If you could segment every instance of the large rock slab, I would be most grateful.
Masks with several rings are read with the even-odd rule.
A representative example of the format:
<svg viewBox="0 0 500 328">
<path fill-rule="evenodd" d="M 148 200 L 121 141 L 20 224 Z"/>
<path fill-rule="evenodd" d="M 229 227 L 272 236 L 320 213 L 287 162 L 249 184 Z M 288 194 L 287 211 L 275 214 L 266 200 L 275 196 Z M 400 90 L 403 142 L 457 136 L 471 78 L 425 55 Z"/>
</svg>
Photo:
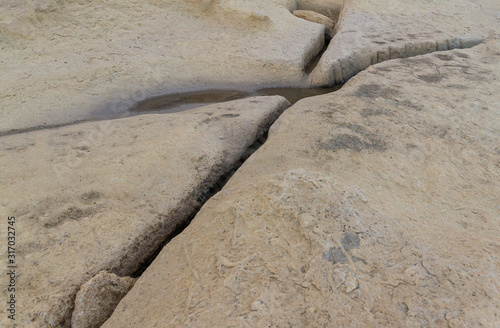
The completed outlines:
<svg viewBox="0 0 500 328">
<path fill-rule="evenodd" d="M 0 69 L 2 76 L 0 83 L 0 131 L 25 128 L 46 124 L 66 123 L 89 118 L 93 112 L 111 108 L 119 114 L 134 103 L 149 97 L 166 93 L 204 88 L 244 87 L 250 85 L 297 85 L 304 77 L 303 69 L 324 45 L 324 27 L 296 18 L 289 12 L 297 8 L 294 0 L 259 0 L 253 1 L 235 0 L 174 0 L 120 1 L 32 0 L 28 1 L 0 1 Z"/>
<path fill-rule="evenodd" d="M 485 38 L 497 38 L 499 32 L 493 27 L 498 25 L 499 13 L 498 2 L 494 0 L 487 0 L 479 2 L 467 0 L 424 1 L 402 0 L 350 0 L 345 2 L 336 28 L 336 33 L 315 69 L 308 78 L 311 85 L 327 85 L 346 81 L 360 71 L 374 64 L 392 59 L 405 58 L 437 51 L 471 47 L 478 44 Z"/>
<path fill-rule="evenodd" d="M 477 47 L 391 61 L 376 65 L 357 75 L 336 93 L 302 100 L 286 111 L 272 127 L 267 143 L 247 160 L 220 192 L 204 205 L 190 226 L 168 244 L 121 302 L 102 328 L 145 327 L 448 327 L 496 327 L 500 326 L 500 156 L 500 42 L 489 41 Z"/>
<path fill-rule="evenodd" d="M 255 97 L 173 114 L 137 116 L 123 119 L 87 123 L 0 137 L 0 172 L 1 190 L 0 211 L 4 217 L 16 216 L 18 279 L 16 297 L 18 310 L 16 323 L 21 327 L 68 327 L 75 296 L 81 285 L 103 270 L 122 276 L 133 275 L 177 227 L 182 224 L 199 208 L 201 200 L 215 182 L 232 168 L 246 150 L 289 104 L 283 97 Z M 1 274 L 2 299 L 6 300 L 7 291 L 6 274 Z M 0 326 L 7 327 L 6 306 L 0 309 Z M 1 231 L 7 231 L 6 220 L 1 220 Z M 6 234 L 1 234 L 1 244 L 6 245 Z"/>
</svg>

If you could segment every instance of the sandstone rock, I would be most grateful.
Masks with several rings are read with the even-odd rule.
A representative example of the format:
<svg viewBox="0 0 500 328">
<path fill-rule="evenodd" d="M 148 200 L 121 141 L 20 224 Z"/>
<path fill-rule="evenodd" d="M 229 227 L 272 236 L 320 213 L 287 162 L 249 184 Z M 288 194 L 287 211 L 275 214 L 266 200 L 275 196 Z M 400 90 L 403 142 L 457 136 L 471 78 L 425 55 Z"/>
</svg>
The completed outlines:
<svg viewBox="0 0 500 328">
<path fill-rule="evenodd" d="M 72 317 L 71 324 L 71 328 L 90 328 L 99 327 L 110 316 L 121 299 L 125 296 L 135 283 L 135 279 L 128 277 L 119 277 L 111 273 L 102 271 L 82 286 L 76 296 L 75 307 Z"/>
<path fill-rule="evenodd" d="M 324 25 L 325 27 L 325 33 L 328 37 L 330 40 L 334 35 L 334 24 L 333 20 L 328 17 L 313 11 L 307 10 L 294 10 L 293 13 L 296 17 L 304 19 L 313 22 Z"/>
<path fill-rule="evenodd" d="M 17 324 L 21 327 L 68 327 L 75 295 L 83 284 L 102 270 L 122 276 L 132 276 L 178 226 L 183 224 L 200 205 L 201 200 L 220 177 L 232 169 L 246 150 L 289 104 L 283 97 L 256 97 L 204 107 L 179 113 L 135 116 L 123 119 L 93 122 L 0 137 L 1 214 L 16 216 L 18 233 L 17 260 L 19 264 L 18 317 Z M 0 327 L 9 324 L 4 307 L 0 307 Z M 7 275 L 1 275 L 0 280 L 2 286 L 6 286 Z M 1 230 L 6 232 L 6 220 L 1 220 Z M 1 234 L 2 242 L 6 246 L 6 234 Z"/>
<path fill-rule="evenodd" d="M 288 0 L 224 1 L 172 0 L 152 0 L 136 2 L 112 1 L 112 2 L 34 0 L 30 1 L 0 1 L 0 69 L 2 76 L 0 83 L 0 131 L 71 122 L 92 117 L 92 113 L 103 108 L 111 108 L 119 114 L 131 105 L 146 98 L 170 92 L 180 92 L 208 88 L 244 87 L 250 85 L 268 86 L 275 85 L 298 85 L 304 76 L 303 68 L 324 46 L 324 32 L 321 26 L 298 20 L 290 14 L 294 1 Z"/>
<path fill-rule="evenodd" d="M 298 0 L 298 10 L 307 10 L 314 11 L 323 15 L 331 19 L 334 25 L 337 23 L 339 17 L 345 1 L 343 0 Z"/>
<path fill-rule="evenodd" d="M 272 127 L 266 144 L 247 160 L 219 193 L 206 203 L 189 227 L 167 245 L 118 306 L 102 328 L 147 327 L 269 327 L 447 327 L 500 327 L 499 271 L 500 267 L 500 171 L 497 164 L 500 159 L 500 95 L 500 42 L 491 40 L 477 47 L 390 61 L 373 66 L 353 78 L 337 93 L 302 100 L 286 111 Z"/>
<path fill-rule="evenodd" d="M 352 0 L 346 1 L 339 22 L 335 25 L 336 33 L 316 67 L 309 77 L 310 84 L 314 86 L 333 84 L 346 81 L 353 76 L 371 65 L 391 59 L 405 58 L 437 51 L 471 47 L 478 44 L 485 38 L 497 37 L 498 33 L 492 27 L 497 25 L 497 18 L 495 14 L 497 5 L 492 0 L 488 0 L 481 4 L 466 0 L 417 2 L 410 0 L 386 0 L 374 1 Z"/>
</svg>

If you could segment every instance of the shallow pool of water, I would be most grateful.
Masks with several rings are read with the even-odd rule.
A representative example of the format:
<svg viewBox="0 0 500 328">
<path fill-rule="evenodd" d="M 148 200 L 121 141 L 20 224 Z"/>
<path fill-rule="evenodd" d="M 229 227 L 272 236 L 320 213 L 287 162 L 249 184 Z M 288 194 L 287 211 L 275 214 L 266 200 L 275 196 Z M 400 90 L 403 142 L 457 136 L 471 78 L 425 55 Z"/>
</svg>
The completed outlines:
<svg viewBox="0 0 500 328">
<path fill-rule="evenodd" d="M 215 90 L 206 90 L 168 94 L 147 99 L 140 102 L 132 106 L 128 112 L 129 116 L 148 113 L 170 113 L 177 112 L 198 107 L 205 105 L 246 98 L 254 96 L 268 96 L 279 95 L 284 97 L 292 104 L 304 98 L 330 93 L 339 90 L 343 84 L 337 84 L 332 87 L 322 88 L 300 88 L 280 87 L 259 89 L 254 91 L 246 91 L 225 89 Z"/>
</svg>

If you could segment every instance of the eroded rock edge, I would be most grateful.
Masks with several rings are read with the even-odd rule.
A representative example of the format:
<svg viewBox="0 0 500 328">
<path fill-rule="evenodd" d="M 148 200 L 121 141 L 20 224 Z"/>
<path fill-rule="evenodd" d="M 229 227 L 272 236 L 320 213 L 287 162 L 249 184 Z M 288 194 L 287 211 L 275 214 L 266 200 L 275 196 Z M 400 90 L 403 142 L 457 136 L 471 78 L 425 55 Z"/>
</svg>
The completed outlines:
<svg viewBox="0 0 500 328">
<path fill-rule="evenodd" d="M 283 102 L 275 112 L 271 113 L 267 121 L 258 131 L 252 144 L 243 151 L 240 157 L 230 165 L 224 167 L 224 163 L 215 164 L 213 168 L 214 173 L 209 175 L 180 202 L 180 206 L 176 208 L 175 212 L 168 215 L 183 218 L 179 220 L 171 220 L 176 223 L 172 225 L 166 224 L 166 220 L 161 220 L 162 213 L 154 224 L 147 229 L 153 233 L 147 235 L 148 239 L 143 236 L 136 236 L 131 242 L 130 249 L 136 249 L 136 253 L 131 259 L 126 257 L 119 259 L 117 263 L 111 264 L 104 270 L 120 277 L 124 277 L 139 278 L 160 252 L 169 241 L 181 233 L 190 224 L 192 220 L 207 201 L 214 195 L 224 187 L 231 177 L 248 158 L 264 144 L 267 139 L 269 129 L 282 113 L 291 106 L 288 102 Z M 76 297 L 79 290 L 95 278 L 98 274 L 83 284 L 70 296 L 71 300 L 71 306 L 62 320 L 69 328 L 69 323 L 74 314 Z M 136 248 L 141 245 L 142 251 Z M 127 295 L 125 293 L 120 299 Z M 130 264 L 137 264 L 134 266 Z M 108 317 L 113 313 L 111 312 Z"/>
<path fill-rule="evenodd" d="M 395 59 L 408 58 L 435 52 L 442 51 L 471 48 L 482 43 L 484 39 L 476 35 L 465 35 L 461 36 L 457 36 L 447 39 L 398 43 L 388 46 L 373 47 L 367 46 L 353 51 L 347 54 L 341 54 L 341 49 L 340 44 L 344 41 L 333 38 L 328 48 L 321 58 L 318 64 L 309 77 L 308 82 L 311 87 L 318 86 L 326 86 L 345 82 L 360 72 L 373 65 L 386 61 Z"/>
</svg>

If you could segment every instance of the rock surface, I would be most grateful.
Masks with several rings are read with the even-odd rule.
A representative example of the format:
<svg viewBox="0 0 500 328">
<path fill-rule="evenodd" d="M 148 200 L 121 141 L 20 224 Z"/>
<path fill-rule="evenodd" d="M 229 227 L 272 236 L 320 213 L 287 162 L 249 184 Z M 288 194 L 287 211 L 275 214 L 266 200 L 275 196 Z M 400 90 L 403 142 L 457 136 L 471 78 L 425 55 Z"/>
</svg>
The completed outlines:
<svg viewBox="0 0 500 328">
<path fill-rule="evenodd" d="M 0 1 L 0 69 L 2 76 L 0 83 L 0 131 L 81 120 L 106 107 L 120 113 L 134 103 L 149 97 L 166 93 L 204 88 L 239 87 L 249 85 L 298 85 L 304 77 L 303 68 L 324 46 L 324 32 L 321 26 L 294 17 L 290 11 L 296 8 L 296 0 L 257 0 L 253 1 L 229 0 L 168 0 L 124 1 L 32 0 L 28 1 Z"/>
<path fill-rule="evenodd" d="M 470 47 L 476 45 L 486 38 L 495 38 L 499 37 L 497 26 L 500 17 L 497 0 L 472 1 L 468 0 L 420 1 L 406 0 L 352 0 L 346 1 L 339 21 L 336 25 L 336 33 L 315 69 L 309 77 L 310 85 L 327 85 L 346 81 L 360 71 L 370 66 L 390 59 L 405 58 L 437 51 Z"/>
<path fill-rule="evenodd" d="M 166 246 L 105 323 L 102 328 L 147 327 L 291 327 L 500 327 L 500 147 L 500 41 L 489 40 L 477 47 L 390 61 L 373 66 L 353 78 L 337 93 L 302 100 L 286 111 L 271 128 L 267 143 L 247 160 L 219 193 L 207 202 L 189 226 Z"/>
<path fill-rule="evenodd" d="M 75 299 L 75 308 L 72 316 L 71 325 L 72 328 L 91 328 L 100 327 L 104 322 L 112 313 L 119 302 L 128 292 L 133 286 L 136 280 L 129 277 L 119 277 L 111 273 L 102 271 L 82 286 Z"/>
<path fill-rule="evenodd" d="M 326 37 L 327 35 L 330 40 L 334 35 L 334 24 L 333 20 L 328 17 L 313 11 L 307 10 L 294 10 L 292 13 L 294 16 L 313 22 L 324 25 L 326 30 L 325 31 Z"/>
<path fill-rule="evenodd" d="M 330 18 L 333 22 L 334 26 L 337 22 L 343 7 L 345 0 L 299 0 L 297 6 L 299 10 L 305 10 L 314 11 L 319 13 L 325 16 Z"/>
<path fill-rule="evenodd" d="M 18 299 L 19 316 L 16 322 L 20 327 L 68 327 L 75 296 L 81 285 L 102 270 L 122 276 L 131 276 L 167 237 L 200 206 L 200 199 L 218 179 L 232 168 L 246 150 L 289 104 L 284 98 L 275 96 L 250 98 L 173 114 L 136 116 L 123 119 L 87 123 L 0 137 L 0 180 L 2 184 L 1 214 L 16 216 L 18 233 L 17 260 L 20 265 Z M 0 307 L 0 326 L 7 327 L 8 321 L 4 307 Z M 2 296 L 6 294 L 7 275 L 1 275 Z M 1 229 L 6 232 L 6 220 L 1 220 Z M 6 234 L 1 234 L 1 242 L 6 245 Z"/>
</svg>

